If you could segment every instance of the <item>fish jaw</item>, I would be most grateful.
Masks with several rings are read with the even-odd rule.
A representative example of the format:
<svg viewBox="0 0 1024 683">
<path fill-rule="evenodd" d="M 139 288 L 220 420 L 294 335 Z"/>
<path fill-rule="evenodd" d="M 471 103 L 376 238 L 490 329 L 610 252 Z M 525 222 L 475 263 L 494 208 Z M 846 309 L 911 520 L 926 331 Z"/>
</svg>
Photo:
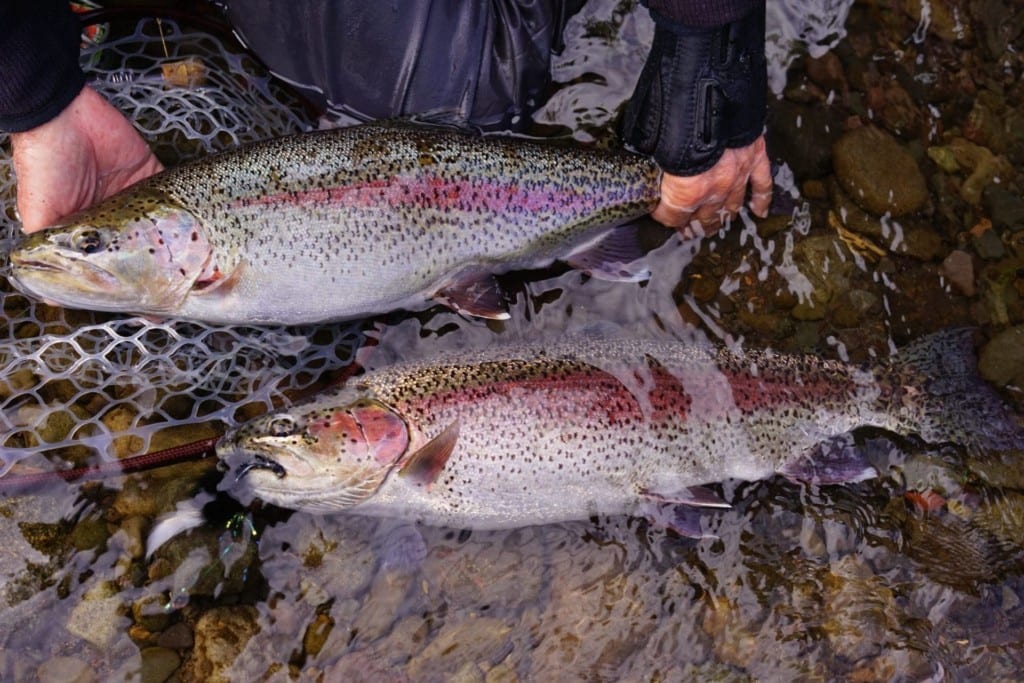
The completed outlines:
<svg viewBox="0 0 1024 683">
<path fill-rule="evenodd" d="M 212 248 L 199 219 L 185 208 L 163 198 L 144 201 L 118 195 L 94 208 L 68 217 L 63 223 L 24 237 L 10 254 L 12 282 L 24 293 L 62 306 L 103 311 L 165 315 L 174 313 L 197 282 L 214 268 Z"/>
<path fill-rule="evenodd" d="M 387 405 L 371 399 L 359 399 L 336 408 L 318 408 L 315 404 L 305 409 L 268 414 L 229 432 L 218 445 L 217 455 L 234 475 L 232 484 L 241 485 L 261 500 L 286 508 L 317 512 L 339 512 L 352 508 L 373 495 L 408 450 L 410 440 L 405 421 Z"/>
<path fill-rule="evenodd" d="M 11 281 L 21 292 L 52 304 L 57 304 L 55 292 L 77 291 L 82 293 L 82 307 L 97 307 L 118 291 L 119 285 L 118 279 L 109 271 L 74 254 L 32 245 L 21 245 L 10 256 L 12 270 Z"/>
</svg>

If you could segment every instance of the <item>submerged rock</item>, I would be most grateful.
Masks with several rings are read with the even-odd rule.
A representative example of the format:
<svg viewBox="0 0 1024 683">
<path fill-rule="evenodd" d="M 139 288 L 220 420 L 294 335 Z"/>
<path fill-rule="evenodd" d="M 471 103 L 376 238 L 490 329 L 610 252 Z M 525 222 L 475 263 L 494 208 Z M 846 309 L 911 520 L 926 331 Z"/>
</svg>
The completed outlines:
<svg viewBox="0 0 1024 683">
<path fill-rule="evenodd" d="M 991 221 L 996 228 L 1006 228 L 1012 231 L 1024 230 L 1024 197 L 1001 186 L 995 185 L 989 185 L 984 189 L 983 200 Z"/>
<path fill-rule="evenodd" d="M 859 206 L 878 216 L 886 214 L 896 217 L 916 212 L 924 207 L 928 200 L 928 192 L 924 176 L 911 153 L 891 135 L 875 127 L 865 126 L 845 132 L 833 146 L 833 163 L 837 179 L 844 190 Z"/>
<path fill-rule="evenodd" d="M 126 613 L 128 609 L 112 582 L 101 582 L 90 588 L 72 610 L 66 625 L 68 632 L 90 643 L 98 649 L 103 650 L 109 649 L 119 635 L 123 633 L 128 623 Z"/>
<path fill-rule="evenodd" d="M 801 274 L 806 278 L 809 289 L 801 294 L 799 303 L 792 309 L 791 314 L 796 320 L 809 321 L 820 320 L 824 318 L 830 306 L 839 294 L 849 289 L 849 278 L 855 267 L 853 256 L 844 243 L 836 235 L 823 235 L 805 238 L 796 244 L 793 259 Z"/>
<path fill-rule="evenodd" d="M 187 681 L 205 681 L 209 683 L 227 683 L 248 678 L 239 674 L 246 669 L 240 665 L 236 668 L 235 661 L 243 651 L 249 639 L 259 631 L 257 610 L 250 606 L 215 607 L 202 614 L 195 626 L 195 644 L 191 655 L 181 669 L 181 679 Z"/>
<path fill-rule="evenodd" d="M 947 256 L 942 265 L 943 274 L 960 292 L 967 296 L 973 296 L 976 292 L 975 273 L 972 256 L 963 250 L 955 250 Z"/>
<path fill-rule="evenodd" d="M 999 386 L 1013 385 L 1018 386 L 1024 386 L 1024 325 L 1005 330 L 993 338 L 981 349 L 979 357 L 979 370 L 985 379 Z"/>
<path fill-rule="evenodd" d="M 40 683 L 91 683 L 97 680 L 95 673 L 87 663 L 75 657 L 57 656 L 46 661 L 39 667 L 36 674 Z"/>
<path fill-rule="evenodd" d="M 139 681 L 139 683 L 163 683 L 173 677 L 181 664 L 181 658 L 175 651 L 161 647 L 145 647 L 135 656 L 126 661 L 111 678 L 115 680 L 132 681 Z"/>
<path fill-rule="evenodd" d="M 962 199 L 973 206 L 980 205 L 983 191 L 990 183 L 1004 181 L 1014 173 L 1005 158 L 995 155 L 991 150 L 971 142 L 963 138 L 954 138 L 947 145 L 928 147 L 927 155 L 948 173 L 959 171 L 966 176 L 960 186 L 959 193 Z"/>
</svg>

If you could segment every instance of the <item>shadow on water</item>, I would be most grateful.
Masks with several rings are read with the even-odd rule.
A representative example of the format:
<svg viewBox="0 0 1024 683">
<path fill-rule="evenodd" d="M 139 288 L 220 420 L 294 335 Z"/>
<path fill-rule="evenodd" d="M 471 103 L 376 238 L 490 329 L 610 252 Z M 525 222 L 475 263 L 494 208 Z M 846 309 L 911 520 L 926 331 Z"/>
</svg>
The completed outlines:
<svg viewBox="0 0 1024 683">
<path fill-rule="evenodd" d="M 1024 662 L 1024 489 L 1019 452 L 977 454 L 862 430 L 856 441 L 881 476 L 842 486 L 726 480 L 711 487 L 733 507 L 703 515 L 704 539 L 688 539 L 635 518 L 613 517 L 503 531 L 409 530 L 377 519 L 292 513 L 267 506 L 242 507 L 214 492 L 219 475 L 208 461 L 188 463 L 100 483 L 58 486 L 46 495 L 0 498 L 0 610 L 7 628 L 0 636 L 0 674 L 7 680 L 430 680 L 868 680 L 1017 679 Z M 610 284 L 558 267 L 516 282 L 511 321 L 474 322 L 442 310 L 389 316 L 356 327 L 256 330 L 128 323 L 57 311 L 5 293 L 2 400 L 6 462 L 40 469 L 174 444 L 208 435 L 330 381 L 369 336 L 375 343 L 362 358 L 369 367 L 446 350 L 530 341 L 613 327 L 639 336 L 674 337 L 687 325 L 714 342 L 865 363 L 941 327 L 978 326 L 982 373 L 1022 413 L 1024 208 L 1015 167 L 1024 161 L 1019 115 L 1021 12 L 997 2 L 988 10 L 932 0 L 927 18 L 878 3 L 791 4 L 812 26 L 775 17 L 770 138 L 779 172 L 775 215 L 757 223 L 745 218 L 723 235 L 687 244 L 672 237 L 651 255 L 653 279 L 641 285 Z M 603 140 L 643 55 L 650 23 L 631 3 L 591 3 L 570 26 L 567 51 L 553 69 L 562 86 L 539 116 L 539 122 Z M 924 204 L 873 212 L 849 199 L 849 188 L 908 158 L 926 175 Z M 195 503 L 207 506 L 208 521 L 147 554 L 145 540 L 157 517 Z M 790 34 L 808 36 L 813 57 L 788 45 Z"/>
</svg>

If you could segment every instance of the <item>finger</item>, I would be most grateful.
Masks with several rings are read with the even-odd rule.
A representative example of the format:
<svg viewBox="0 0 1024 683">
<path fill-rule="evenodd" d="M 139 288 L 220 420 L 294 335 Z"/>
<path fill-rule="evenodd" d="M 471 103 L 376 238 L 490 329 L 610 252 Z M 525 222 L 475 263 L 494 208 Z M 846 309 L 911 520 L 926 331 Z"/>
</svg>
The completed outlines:
<svg viewBox="0 0 1024 683">
<path fill-rule="evenodd" d="M 712 234 L 718 231 L 727 217 L 727 213 L 722 207 L 720 200 L 712 204 L 708 204 L 700 207 L 691 220 L 691 225 L 696 221 L 703 229 L 705 234 Z"/>
<path fill-rule="evenodd" d="M 28 196 L 26 192 L 19 190 L 17 200 L 17 212 L 22 224 L 22 230 L 26 233 L 36 232 L 48 226 L 60 218 L 59 213 L 49 208 L 44 200 L 34 200 Z"/>
<path fill-rule="evenodd" d="M 737 183 L 730 191 L 723 204 L 723 209 L 731 219 L 736 216 L 743 205 L 746 194 L 746 183 Z"/>
<path fill-rule="evenodd" d="M 750 176 L 751 197 L 750 206 L 753 213 L 762 218 L 767 217 L 771 203 L 773 186 L 770 164 L 767 155 L 762 149 L 756 160 Z"/>
<path fill-rule="evenodd" d="M 700 239 L 707 235 L 712 231 L 695 218 L 692 218 L 686 225 L 680 226 L 677 230 L 682 240 L 686 241 Z"/>
<path fill-rule="evenodd" d="M 676 206 L 662 198 L 654 210 L 651 214 L 651 218 L 668 227 L 680 229 L 688 225 L 693 213 L 692 208 L 686 207 Z"/>
</svg>

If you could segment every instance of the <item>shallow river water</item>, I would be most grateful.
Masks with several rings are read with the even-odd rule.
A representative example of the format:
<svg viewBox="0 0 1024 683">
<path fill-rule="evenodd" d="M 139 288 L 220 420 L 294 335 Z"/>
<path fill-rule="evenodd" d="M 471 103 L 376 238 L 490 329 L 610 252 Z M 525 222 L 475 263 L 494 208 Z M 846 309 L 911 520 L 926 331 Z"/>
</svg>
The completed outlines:
<svg viewBox="0 0 1024 683">
<path fill-rule="evenodd" d="M 979 454 L 862 434 L 857 441 L 882 476 L 843 486 L 800 485 L 780 478 L 712 483 L 731 508 L 705 514 L 705 539 L 688 539 L 639 519 L 614 517 L 493 532 L 407 527 L 357 516 L 318 516 L 258 506 L 243 508 L 216 489 L 220 475 L 209 459 L 91 483 L 55 484 L 34 495 L 1 494 L 0 520 L 0 680 L 135 680 L 511 681 L 524 680 L 1021 680 L 1024 661 L 1024 491 L 1020 452 Z M 367 339 L 375 344 L 366 365 L 503 342 L 551 340 L 588 330 L 680 339 L 693 334 L 738 348 L 769 348 L 860 363 L 883 357 L 923 335 L 953 326 L 975 326 L 982 373 L 1020 417 L 1024 412 L 1024 202 L 1017 170 L 1024 161 L 1024 90 L 1021 85 L 1024 14 L 1017 2 L 771 3 L 772 88 L 768 136 L 777 184 L 772 216 L 760 222 L 744 215 L 722 234 L 686 243 L 673 236 L 651 253 L 652 280 L 641 284 L 607 283 L 561 267 L 509 279 L 515 291 L 511 321 L 474 322 L 440 309 L 318 328 L 236 329 L 119 319 L 51 309 L 5 289 L 0 344 L 3 464 L 12 475 L 89 463 L 192 442 L 337 377 Z M 567 48 L 552 67 L 558 88 L 537 117 L 544 131 L 604 142 L 642 61 L 651 26 L 642 7 L 605 1 L 589 4 L 567 29 Z M 205 504 L 208 520 L 146 555 L 146 538 L 161 515 Z M 105 69 L 102 59 L 91 62 L 114 98 L 146 88 L 146 78 Z M 13 186 L 6 150 L 0 180 L 8 230 L 13 230 Z M 259 138 L 259 126 L 227 117 L 205 128 L 210 145 L 235 143 L 208 134 L 234 125 Z M 214 48 L 169 26 L 173 45 L 207 54 Z M 273 114 L 265 130 L 278 133 L 305 125 L 298 115 Z M 421 539 L 427 551 L 423 561 L 405 562 L 393 550 Z M 240 110 L 239 100 L 218 100 L 208 84 L 206 109 Z M 150 96 L 178 97 L 158 82 Z M 181 138 L 165 146 L 186 156 Z M 850 200 L 850 186 L 870 197 Z"/>
</svg>

